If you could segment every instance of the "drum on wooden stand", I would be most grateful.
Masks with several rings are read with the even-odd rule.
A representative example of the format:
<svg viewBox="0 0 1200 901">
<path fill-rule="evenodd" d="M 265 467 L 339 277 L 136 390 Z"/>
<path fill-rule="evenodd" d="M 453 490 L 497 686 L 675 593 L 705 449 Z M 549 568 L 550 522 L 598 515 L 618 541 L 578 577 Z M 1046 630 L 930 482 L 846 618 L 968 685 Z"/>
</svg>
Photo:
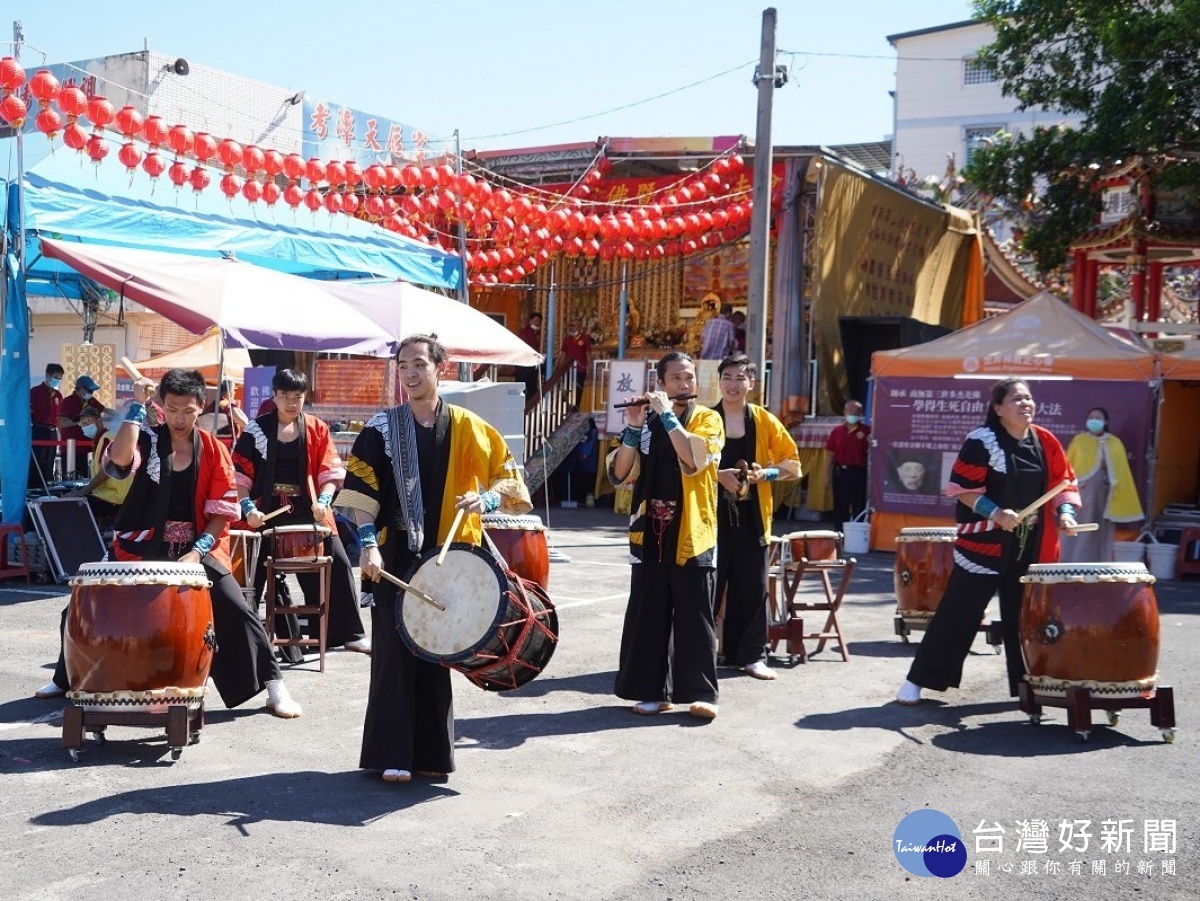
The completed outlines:
<svg viewBox="0 0 1200 901">
<path fill-rule="evenodd" d="M 74 579 L 64 638 L 64 658 L 71 689 L 68 695 L 82 709 L 162 713 L 170 706 L 184 705 L 193 710 L 201 706 L 216 643 L 208 578 L 202 565 L 165 562 L 103 562 L 83 564 Z"/>
<path fill-rule="evenodd" d="M 325 540 L 331 535 L 331 530 L 322 524 L 285 525 L 263 530 L 262 535 L 267 542 L 268 554 L 276 560 L 314 559 L 324 555 Z"/>
<path fill-rule="evenodd" d="M 958 530 L 952 528 L 903 528 L 898 535 L 894 577 L 894 585 L 898 603 L 896 612 L 906 620 L 927 621 L 935 614 L 947 586 L 953 566 L 953 550 Z"/>
<path fill-rule="evenodd" d="M 1091 731 L 1091 709 L 1108 710 L 1109 725 L 1117 725 L 1120 709 L 1142 706 L 1151 710 L 1151 720 L 1168 742 L 1173 740 L 1175 724 L 1172 689 L 1158 684 L 1160 625 L 1153 577 L 1142 563 L 1090 563 L 1032 564 L 1025 576 L 1020 618 L 1020 641 L 1027 674 L 1020 688 L 1021 707 L 1035 723 L 1040 721 L 1041 705 L 1066 707 L 1069 727 L 1084 741 Z"/>
<path fill-rule="evenodd" d="M 539 675 L 551 659 L 558 640 L 557 613 L 547 594 L 537 583 L 505 570 L 487 549 L 465 543 L 453 543 L 447 552 L 443 565 L 437 565 L 438 547 L 423 553 L 403 579 L 445 607 L 443 611 L 405 591 L 397 596 L 397 620 L 402 640 L 420 658 L 455 668 L 484 690 L 497 691 L 516 689 Z"/>
<path fill-rule="evenodd" d="M 495 545 L 496 549 L 512 571 L 522 578 L 537 584 L 543 589 L 548 589 L 549 573 L 549 552 L 545 529 L 539 517 L 535 515 L 514 515 L 499 513 L 487 513 L 482 515 L 482 524 L 488 536 Z"/>
<path fill-rule="evenodd" d="M 253 609 L 257 603 L 255 580 L 262 547 L 262 534 L 256 531 L 240 530 L 230 530 L 230 537 L 232 568 L 232 574 L 240 587 L 244 596 Z"/>
<path fill-rule="evenodd" d="M 790 533 L 784 539 L 790 542 L 791 560 L 803 559 L 813 562 L 835 561 L 842 558 L 842 532 L 826 530 L 810 530 Z"/>
</svg>

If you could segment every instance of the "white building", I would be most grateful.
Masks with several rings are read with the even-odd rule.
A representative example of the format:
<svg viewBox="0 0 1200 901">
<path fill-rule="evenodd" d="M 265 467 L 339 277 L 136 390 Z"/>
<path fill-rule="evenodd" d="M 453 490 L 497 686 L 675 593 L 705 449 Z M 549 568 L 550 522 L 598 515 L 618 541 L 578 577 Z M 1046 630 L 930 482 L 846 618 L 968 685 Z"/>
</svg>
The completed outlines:
<svg viewBox="0 0 1200 901">
<path fill-rule="evenodd" d="M 894 92 L 893 174 L 921 178 L 944 175 L 949 154 L 953 154 L 956 166 L 961 171 L 978 142 L 1000 131 L 1028 133 L 1037 125 L 1076 124 L 1080 120 L 1040 108 L 1018 111 L 1015 99 L 1004 95 L 995 71 L 974 61 L 978 51 L 992 42 L 995 34 L 991 26 L 977 21 L 966 21 L 891 35 L 887 39 L 897 52 L 896 84 Z"/>
</svg>

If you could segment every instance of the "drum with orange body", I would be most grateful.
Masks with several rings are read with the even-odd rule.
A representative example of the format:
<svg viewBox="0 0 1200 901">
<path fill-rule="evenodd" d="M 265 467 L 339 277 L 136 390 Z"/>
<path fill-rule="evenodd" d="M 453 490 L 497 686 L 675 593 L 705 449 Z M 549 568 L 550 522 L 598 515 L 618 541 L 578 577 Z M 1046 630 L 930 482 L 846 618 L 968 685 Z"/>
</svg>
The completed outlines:
<svg viewBox="0 0 1200 901">
<path fill-rule="evenodd" d="M 100 562 L 83 564 L 71 582 L 72 590 L 64 637 L 64 658 L 71 689 L 68 696 L 84 709 L 123 710 L 158 713 L 175 704 L 197 709 L 202 701 L 216 643 L 207 573 L 201 565 L 166 562 Z"/>
<path fill-rule="evenodd" d="M 1093 695 L 1113 699 L 1145 697 L 1157 684 L 1160 626 L 1153 577 L 1141 563 L 1032 564 L 1025 577 L 1020 618 L 1020 640 L 1029 683 L 1036 695 L 1062 697 L 1072 687 L 1088 688 Z"/>
<path fill-rule="evenodd" d="M 264 539 L 267 543 L 267 554 L 277 560 L 315 559 L 324 555 L 325 542 L 332 532 L 329 528 L 320 524 L 297 524 L 265 529 L 262 533 Z"/>
<path fill-rule="evenodd" d="M 810 530 L 790 533 L 783 539 L 790 542 L 791 560 L 805 559 L 810 562 L 831 562 L 841 559 L 842 542 L 843 536 L 841 532 L 826 530 Z"/>
<path fill-rule="evenodd" d="M 928 620 L 934 615 L 946 589 L 953 566 L 953 550 L 958 530 L 951 528 L 902 528 L 897 538 L 894 580 L 898 614 L 907 620 Z"/>
<path fill-rule="evenodd" d="M 537 584 L 543 589 L 548 589 L 549 575 L 549 552 L 544 526 L 537 515 L 513 515 L 498 513 L 488 513 L 481 516 L 483 527 L 510 569 L 519 576 Z"/>
</svg>

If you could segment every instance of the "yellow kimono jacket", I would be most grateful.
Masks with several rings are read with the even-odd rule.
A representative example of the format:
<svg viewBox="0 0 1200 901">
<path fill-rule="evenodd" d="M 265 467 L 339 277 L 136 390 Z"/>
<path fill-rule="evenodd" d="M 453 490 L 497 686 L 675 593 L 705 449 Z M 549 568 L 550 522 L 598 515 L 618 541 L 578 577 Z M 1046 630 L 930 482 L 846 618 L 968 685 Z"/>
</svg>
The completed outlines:
<svg viewBox="0 0 1200 901">
<path fill-rule="evenodd" d="M 779 471 L 778 481 L 796 480 L 802 476 L 797 447 L 794 440 L 781 421 L 763 407 L 755 404 L 746 404 L 753 423 L 755 444 L 754 459 L 747 463 L 756 463 L 763 468 L 776 467 Z M 771 482 L 761 481 L 754 486 L 764 532 L 759 540 L 766 547 L 772 534 L 772 522 L 774 501 Z"/>
<path fill-rule="evenodd" d="M 1144 519 L 1144 514 L 1128 461 L 1127 451 L 1118 437 L 1107 432 L 1098 436 L 1086 432 L 1075 435 L 1067 448 L 1067 456 L 1075 472 L 1082 492 L 1087 491 L 1087 483 L 1098 474 L 1103 459 L 1106 465 L 1110 488 L 1106 508 L 1102 513 L 1103 518 L 1119 523 L 1132 522 Z"/>
</svg>

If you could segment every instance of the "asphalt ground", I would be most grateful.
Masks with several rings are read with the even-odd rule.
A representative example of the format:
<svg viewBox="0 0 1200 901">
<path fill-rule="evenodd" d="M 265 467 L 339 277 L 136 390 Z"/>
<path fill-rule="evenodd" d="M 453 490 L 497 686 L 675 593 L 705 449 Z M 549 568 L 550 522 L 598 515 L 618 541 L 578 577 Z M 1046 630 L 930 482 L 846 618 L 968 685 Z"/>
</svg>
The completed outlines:
<svg viewBox="0 0 1200 901">
<path fill-rule="evenodd" d="M 5 582 L 0 594 L 0 880 L 3 901 L 96 897 L 137 901 L 168 898 L 561 899 L 1008 898 L 1196 898 L 1199 755 L 1191 726 L 1200 721 L 1200 583 L 1157 583 L 1162 627 L 1160 682 L 1175 687 L 1178 740 L 1166 745 L 1145 710 L 1126 710 L 1115 728 L 1099 724 L 1083 744 L 1066 727 L 1064 710 L 1048 709 L 1045 723 L 1033 726 L 1004 692 L 1003 661 L 979 638 L 965 667 L 964 686 L 907 709 L 890 702 L 913 653 L 893 633 L 892 554 L 861 554 L 842 610 L 851 662 L 832 647 L 792 665 L 781 647 L 771 662 L 779 679 L 765 683 L 723 668 L 719 718 L 707 722 L 680 712 L 637 718 L 611 693 L 629 579 L 622 518 L 607 509 L 550 510 L 551 543 L 571 560 L 553 564 L 550 592 L 559 609 L 561 642 L 545 673 L 515 693 L 486 693 L 454 675 L 458 770 L 446 780 L 390 785 L 356 768 L 368 680 L 368 660 L 346 651 L 331 652 L 323 675 L 312 658 L 285 673 L 305 716 L 289 722 L 272 717 L 257 699 L 231 712 L 211 693 L 202 740 L 171 762 L 162 731 L 115 726 L 75 764 L 60 746 L 62 701 L 36 700 L 30 694 L 49 679 L 65 587 Z M 892 842 L 902 818 L 928 806 L 955 822 L 968 852 L 965 869 L 948 880 L 909 874 L 896 860 Z M 1088 849 L 1072 829 L 1063 851 L 1063 822 L 1090 820 Z M 977 828 L 1003 827 L 1002 848 Z M 779 522 L 777 532 L 814 526 Z"/>
</svg>

